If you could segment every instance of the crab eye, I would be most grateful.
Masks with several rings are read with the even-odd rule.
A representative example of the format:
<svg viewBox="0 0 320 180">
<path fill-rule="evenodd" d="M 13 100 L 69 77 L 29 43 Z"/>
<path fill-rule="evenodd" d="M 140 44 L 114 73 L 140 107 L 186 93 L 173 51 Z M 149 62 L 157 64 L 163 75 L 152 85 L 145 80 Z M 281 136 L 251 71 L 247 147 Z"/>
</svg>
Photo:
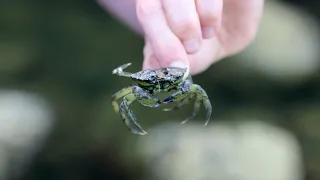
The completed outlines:
<svg viewBox="0 0 320 180">
<path fill-rule="evenodd" d="M 151 78 L 149 79 L 151 83 L 152 82 L 156 80 L 156 76 L 153 75 L 149 77 Z"/>
<path fill-rule="evenodd" d="M 163 71 L 164 75 L 168 75 L 168 71 L 164 71 L 164 73 Z"/>
</svg>

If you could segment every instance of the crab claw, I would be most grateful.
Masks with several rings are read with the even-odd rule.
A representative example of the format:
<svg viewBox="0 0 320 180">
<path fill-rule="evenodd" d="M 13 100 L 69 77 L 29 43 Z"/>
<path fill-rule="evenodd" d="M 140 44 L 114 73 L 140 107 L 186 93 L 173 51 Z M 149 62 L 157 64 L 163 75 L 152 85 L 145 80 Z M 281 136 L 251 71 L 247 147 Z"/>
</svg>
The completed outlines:
<svg viewBox="0 0 320 180">
<path fill-rule="evenodd" d="M 129 63 L 122 65 L 112 71 L 113 74 L 122 74 L 123 73 L 123 69 L 124 69 L 131 65 L 133 63 Z"/>
</svg>

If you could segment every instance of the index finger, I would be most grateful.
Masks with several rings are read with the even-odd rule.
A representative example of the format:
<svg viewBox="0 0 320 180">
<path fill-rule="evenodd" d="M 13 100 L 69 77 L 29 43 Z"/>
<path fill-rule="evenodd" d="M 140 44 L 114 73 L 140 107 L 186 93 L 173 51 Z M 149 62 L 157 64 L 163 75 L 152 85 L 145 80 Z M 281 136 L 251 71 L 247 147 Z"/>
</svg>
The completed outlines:
<svg viewBox="0 0 320 180">
<path fill-rule="evenodd" d="M 189 66 L 187 54 L 180 40 L 175 35 L 171 30 L 167 23 L 162 7 L 160 0 L 137 0 L 136 4 L 137 6 L 137 15 L 140 23 L 143 29 L 145 34 L 145 38 L 150 42 L 152 49 L 161 68 L 175 66 L 180 65 L 178 66 L 183 66 L 189 68 Z M 147 68 L 153 69 L 153 67 L 144 67 Z M 151 62 L 147 64 L 152 64 Z"/>
</svg>

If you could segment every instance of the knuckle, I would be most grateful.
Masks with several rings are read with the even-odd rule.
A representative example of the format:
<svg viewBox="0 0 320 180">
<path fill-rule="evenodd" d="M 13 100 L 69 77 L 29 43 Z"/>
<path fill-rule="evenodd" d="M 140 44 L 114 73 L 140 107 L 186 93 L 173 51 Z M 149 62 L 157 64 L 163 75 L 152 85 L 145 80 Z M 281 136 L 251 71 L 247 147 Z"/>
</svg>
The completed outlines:
<svg viewBox="0 0 320 180">
<path fill-rule="evenodd" d="M 185 20 L 187 21 L 173 22 L 172 24 L 172 28 L 175 34 L 181 38 L 197 37 L 198 36 L 198 32 L 200 32 L 200 28 L 199 23 L 198 23 L 194 20 Z"/>
<path fill-rule="evenodd" d="M 160 2 L 156 0 L 151 0 L 153 1 L 147 0 L 137 0 L 136 7 L 137 13 L 139 17 L 148 16 L 156 13 L 162 10 L 162 7 Z"/>
<path fill-rule="evenodd" d="M 220 20 L 222 16 L 223 8 L 223 0 L 214 0 L 216 1 L 208 0 L 197 0 L 196 5 L 197 3 L 197 10 L 201 24 L 201 25 L 210 26 L 215 25 L 218 23 L 220 23 Z"/>
<path fill-rule="evenodd" d="M 210 12 L 204 12 L 200 14 L 199 12 L 200 21 L 203 26 L 211 26 L 216 24 L 220 22 L 220 20 L 217 14 Z"/>
</svg>

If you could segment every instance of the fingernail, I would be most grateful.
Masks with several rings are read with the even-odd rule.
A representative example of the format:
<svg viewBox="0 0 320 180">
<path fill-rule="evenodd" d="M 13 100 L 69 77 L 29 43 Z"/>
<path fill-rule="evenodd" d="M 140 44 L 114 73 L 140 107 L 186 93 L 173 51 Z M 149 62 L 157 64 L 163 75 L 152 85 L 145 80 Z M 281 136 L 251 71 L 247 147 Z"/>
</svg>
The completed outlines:
<svg viewBox="0 0 320 180">
<path fill-rule="evenodd" d="M 202 27 L 202 34 L 203 38 L 207 38 L 206 39 L 210 38 L 214 36 L 214 31 L 213 27 Z"/>
<path fill-rule="evenodd" d="M 199 49 L 200 45 L 199 40 L 198 38 L 194 38 L 196 39 L 187 40 L 183 42 L 185 48 L 188 53 L 193 53 L 195 52 Z"/>
<path fill-rule="evenodd" d="M 184 68 L 188 68 L 187 67 L 183 62 L 179 61 L 176 61 L 172 63 L 171 62 L 170 67 L 173 67 Z"/>
</svg>

